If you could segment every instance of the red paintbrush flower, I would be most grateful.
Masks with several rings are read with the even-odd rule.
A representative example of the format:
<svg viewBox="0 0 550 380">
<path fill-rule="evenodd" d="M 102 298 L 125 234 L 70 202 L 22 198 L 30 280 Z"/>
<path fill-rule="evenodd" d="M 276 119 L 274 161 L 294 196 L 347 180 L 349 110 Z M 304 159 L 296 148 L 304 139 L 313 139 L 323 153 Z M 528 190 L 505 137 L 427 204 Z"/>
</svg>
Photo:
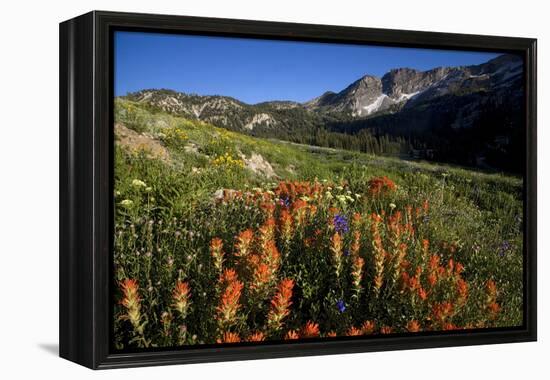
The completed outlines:
<svg viewBox="0 0 550 380">
<path fill-rule="evenodd" d="M 122 317 L 130 322 L 136 332 L 143 335 L 143 327 L 141 324 L 141 298 L 139 295 L 139 285 L 135 279 L 126 279 L 119 283 L 123 294 L 123 298 L 120 302 L 125 309 L 126 309 L 126 313 Z"/>
<path fill-rule="evenodd" d="M 213 257 L 214 266 L 218 272 L 221 272 L 223 268 L 224 257 L 223 248 L 223 243 L 221 239 L 219 238 L 213 238 L 210 244 L 210 252 L 212 259 Z"/>
<path fill-rule="evenodd" d="M 363 335 L 368 335 L 373 333 L 375 329 L 375 323 L 372 321 L 366 321 L 362 324 L 361 331 Z"/>
<path fill-rule="evenodd" d="M 236 239 L 235 248 L 236 250 L 235 255 L 239 257 L 246 257 L 249 255 L 254 235 L 251 229 L 246 230 L 239 233 Z"/>
<path fill-rule="evenodd" d="M 369 180 L 368 184 L 369 192 L 371 196 L 375 196 L 384 195 L 390 192 L 395 191 L 396 187 L 395 183 L 392 180 L 385 176 L 380 177 L 375 177 Z"/>
<path fill-rule="evenodd" d="M 352 283 L 353 287 L 357 294 L 361 292 L 362 288 L 361 283 L 363 274 L 364 260 L 364 259 L 358 256 L 356 256 L 353 260 L 351 269 Z"/>
<path fill-rule="evenodd" d="M 454 308 L 451 302 L 444 302 L 442 303 L 437 303 L 433 305 L 432 311 L 433 319 L 441 323 L 443 323 L 444 322 L 454 314 Z"/>
<path fill-rule="evenodd" d="M 217 308 L 218 315 L 217 317 L 219 325 L 224 328 L 233 325 L 236 321 L 238 312 L 240 308 L 240 298 L 243 287 L 243 283 L 237 280 L 237 277 L 235 271 L 226 269 L 222 277 L 226 285 L 226 287 L 221 297 L 219 305 Z"/>
<path fill-rule="evenodd" d="M 412 320 L 407 323 L 407 331 L 410 332 L 419 332 L 421 329 L 419 322 L 415 320 Z"/>
<path fill-rule="evenodd" d="M 290 330 L 286 333 L 285 338 L 285 340 L 294 340 L 299 339 L 299 334 L 294 330 Z"/>
<path fill-rule="evenodd" d="M 222 336 L 221 338 L 217 339 L 217 343 L 237 343 L 241 341 L 241 340 L 238 334 L 231 332 L 225 332 Z"/>
<path fill-rule="evenodd" d="M 346 333 L 347 336 L 358 336 L 362 335 L 362 331 L 359 329 L 353 326 L 349 328 Z"/>
<path fill-rule="evenodd" d="M 427 299 L 428 295 L 428 294 L 424 288 L 420 287 L 418 290 L 418 295 L 421 300 L 424 301 Z"/>
<path fill-rule="evenodd" d="M 172 297 L 174 301 L 173 306 L 179 313 L 182 318 L 186 318 L 188 311 L 190 303 L 190 295 L 191 295 L 188 283 L 187 282 L 177 281 Z"/>
<path fill-rule="evenodd" d="M 247 340 L 250 342 L 260 342 L 265 340 L 265 335 L 261 332 L 255 332 L 249 336 Z"/>
<path fill-rule="evenodd" d="M 290 312 L 289 308 L 292 304 L 291 300 L 292 296 L 292 292 L 294 285 L 294 281 L 291 279 L 284 279 L 279 283 L 277 292 L 271 301 L 271 307 L 267 319 L 267 323 L 269 328 L 274 331 L 279 331 L 282 327 L 282 321 Z"/>
<path fill-rule="evenodd" d="M 458 296 L 458 300 L 457 302 L 461 305 L 465 303 L 468 296 L 468 284 L 461 278 L 459 278 L 456 283 L 456 285 Z"/>
<path fill-rule="evenodd" d="M 280 229 L 280 235 L 283 240 L 284 241 L 288 243 L 292 238 L 292 233 L 293 219 L 289 211 L 285 209 L 283 209 L 280 213 L 279 219 Z"/>
<path fill-rule="evenodd" d="M 301 335 L 305 338 L 309 338 L 318 337 L 320 334 L 319 329 L 319 325 L 316 323 L 311 322 L 313 321 L 308 321 L 304 327 L 302 329 Z"/>
</svg>

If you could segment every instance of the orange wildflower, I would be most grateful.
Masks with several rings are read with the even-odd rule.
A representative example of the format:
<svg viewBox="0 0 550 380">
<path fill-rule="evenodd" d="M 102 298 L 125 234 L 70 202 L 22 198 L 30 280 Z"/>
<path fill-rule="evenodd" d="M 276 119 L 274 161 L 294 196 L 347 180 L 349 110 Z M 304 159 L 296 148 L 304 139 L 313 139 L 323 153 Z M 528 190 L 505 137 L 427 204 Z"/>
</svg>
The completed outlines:
<svg viewBox="0 0 550 380">
<path fill-rule="evenodd" d="M 426 300 L 428 295 L 425 289 L 421 287 L 418 290 L 418 295 L 421 300 L 424 301 Z"/>
<path fill-rule="evenodd" d="M 331 245 L 330 249 L 332 254 L 333 263 L 337 279 L 340 275 L 342 267 L 343 247 L 343 243 L 341 235 L 337 232 L 335 232 L 331 239 Z"/>
<path fill-rule="evenodd" d="M 288 243 L 292 238 L 292 228 L 293 220 L 291 214 L 286 209 L 282 209 L 280 213 L 279 219 L 280 229 L 280 235 L 283 240 L 284 241 Z"/>
<path fill-rule="evenodd" d="M 429 262 L 429 269 L 433 271 L 434 271 L 439 267 L 440 261 L 440 256 L 435 254 L 431 256 Z"/>
<path fill-rule="evenodd" d="M 488 309 L 492 316 L 493 317 L 500 312 L 501 308 L 499 304 L 495 302 L 493 302 L 488 305 Z"/>
<path fill-rule="evenodd" d="M 396 242 L 399 240 L 402 233 L 402 228 L 401 223 L 402 215 L 401 211 L 396 211 L 391 215 L 389 216 L 387 226 L 392 235 L 392 239 Z"/>
<path fill-rule="evenodd" d="M 285 336 L 285 340 L 294 340 L 299 339 L 299 334 L 294 330 L 288 330 Z"/>
<path fill-rule="evenodd" d="M 421 329 L 421 327 L 418 321 L 414 320 L 412 320 L 407 323 L 407 331 L 410 332 L 419 332 Z"/>
<path fill-rule="evenodd" d="M 359 253 L 361 246 L 360 241 L 361 237 L 361 233 L 358 231 L 354 231 L 353 234 L 353 238 L 352 243 L 350 249 L 351 253 L 353 256 L 357 256 Z"/>
<path fill-rule="evenodd" d="M 271 240 L 267 242 L 262 246 L 263 251 L 262 254 L 262 261 L 266 263 L 270 268 L 273 273 L 278 270 L 280 263 L 280 253 L 274 241 Z"/>
<path fill-rule="evenodd" d="M 488 280 L 486 284 L 486 291 L 488 296 L 492 297 L 496 297 L 497 291 L 496 285 L 494 281 L 492 280 Z"/>
<path fill-rule="evenodd" d="M 277 331 L 282 328 L 282 321 L 290 312 L 289 308 L 292 304 L 291 300 L 292 296 L 292 292 L 294 285 L 294 281 L 291 279 L 284 279 L 279 283 L 277 292 L 271 301 L 271 307 L 267 319 L 267 323 L 270 329 Z"/>
<path fill-rule="evenodd" d="M 380 333 L 383 334 L 390 334 L 394 331 L 393 330 L 390 326 L 383 326 L 382 328 L 381 326 Z"/>
<path fill-rule="evenodd" d="M 319 326 L 317 323 L 313 323 L 312 321 L 308 321 L 304 327 L 303 326 L 301 335 L 305 338 L 308 338 L 317 337 L 320 335 Z"/>
<path fill-rule="evenodd" d="M 231 332 L 225 332 L 220 339 L 217 339 L 217 343 L 237 343 L 241 341 L 241 340 L 238 334 Z"/>
<path fill-rule="evenodd" d="M 260 342 L 265 340 L 265 335 L 261 332 L 255 332 L 248 337 L 248 341 L 251 342 Z"/>
<path fill-rule="evenodd" d="M 173 306 L 178 312 L 182 318 L 186 318 L 190 304 L 190 295 L 191 295 L 188 283 L 187 282 L 177 281 L 175 288 L 173 291 L 172 297 L 174 301 Z"/>
<path fill-rule="evenodd" d="M 374 289 L 377 295 L 378 295 L 383 283 L 384 264 L 386 253 L 383 247 L 380 233 L 379 228 L 382 218 L 377 214 L 373 213 L 371 216 L 372 223 L 371 224 L 371 232 L 373 240 L 374 256 L 375 275 L 374 280 Z"/>
<path fill-rule="evenodd" d="M 337 337 L 337 335 L 335 331 L 331 331 L 327 333 L 326 336 L 332 338 Z"/>
<path fill-rule="evenodd" d="M 210 250 L 211 258 L 212 256 L 214 262 L 214 266 L 218 272 L 221 272 L 223 268 L 224 257 L 223 248 L 223 243 L 221 239 L 219 238 L 213 238 L 210 244 Z"/>
<path fill-rule="evenodd" d="M 396 186 L 394 182 L 385 176 L 380 177 L 375 177 L 368 181 L 368 186 L 370 195 L 375 196 L 384 195 L 395 190 Z"/>
<path fill-rule="evenodd" d="M 375 328 L 375 323 L 372 321 L 366 321 L 362 324 L 361 329 L 362 334 L 367 335 L 371 334 L 374 332 Z"/>
<path fill-rule="evenodd" d="M 362 289 L 361 284 L 363 274 L 364 260 L 364 259 L 358 256 L 356 256 L 353 260 L 351 270 L 352 280 L 352 284 L 357 295 L 358 294 L 360 293 Z"/>
<path fill-rule="evenodd" d="M 362 215 L 358 212 L 357 212 L 352 215 L 352 225 L 355 230 L 358 230 L 360 227 L 362 223 Z"/>
<path fill-rule="evenodd" d="M 265 263 L 260 261 L 261 260 L 258 255 L 252 255 L 250 261 L 252 267 L 253 265 L 252 281 L 251 279 L 250 288 L 255 291 L 261 291 L 271 280 L 273 276 L 272 270 L 269 265 Z"/>
<path fill-rule="evenodd" d="M 393 284 L 397 283 L 398 280 L 400 275 L 401 267 L 406 255 L 408 246 L 404 243 L 400 243 L 398 247 L 397 251 L 394 257 L 393 265 L 393 269 L 392 282 Z"/>
<path fill-rule="evenodd" d="M 292 212 L 294 216 L 296 223 L 297 226 L 301 226 L 303 223 L 306 217 L 308 205 L 304 200 L 298 199 L 293 203 L 292 208 Z"/>
<path fill-rule="evenodd" d="M 129 320 L 133 327 L 140 333 L 142 333 L 141 318 L 141 299 L 139 295 L 139 285 L 135 279 L 126 279 L 120 282 L 120 287 L 123 294 L 123 298 L 120 302 L 122 306 L 126 309 L 126 313 L 122 318 Z"/>
<path fill-rule="evenodd" d="M 427 277 L 428 282 L 431 287 L 433 287 L 437 282 L 437 276 L 436 272 L 430 272 Z"/>
<path fill-rule="evenodd" d="M 468 296 L 468 285 L 464 279 L 460 278 L 456 281 L 456 286 L 458 294 L 458 302 L 459 304 L 463 304 L 465 303 Z"/>
<path fill-rule="evenodd" d="M 259 229 L 260 237 L 260 244 L 265 244 L 265 243 L 274 239 L 275 221 L 273 218 L 268 218 L 264 223 Z"/>
<path fill-rule="evenodd" d="M 237 280 L 237 274 L 235 270 L 234 269 L 230 269 L 228 268 L 227 270 L 226 268 L 220 277 L 220 282 L 226 284 Z"/>
<path fill-rule="evenodd" d="M 362 331 L 359 329 L 353 326 L 347 330 L 346 335 L 349 336 L 358 336 L 362 335 Z"/>
<path fill-rule="evenodd" d="M 449 259 L 447 266 L 447 272 L 449 275 L 453 274 L 455 266 L 455 263 L 453 259 L 451 259 L 453 258 Z"/>
<path fill-rule="evenodd" d="M 410 279 L 411 279 L 410 276 L 407 272 L 403 271 L 400 276 L 401 278 L 401 285 L 403 291 L 409 287 Z"/>
<path fill-rule="evenodd" d="M 432 313 L 435 320 L 440 322 L 442 323 L 444 322 L 453 315 L 454 311 L 454 309 L 452 303 L 448 302 L 445 302 L 441 303 L 435 303 L 432 309 Z"/>
<path fill-rule="evenodd" d="M 489 311 L 491 318 L 495 318 L 500 310 L 500 306 L 497 302 L 497 289 L 496 284 L 493 280 L 489 280 L 486 284 L 486 297 L 487 295 L 486 304 L 487 310 Z"/>
<path fill-rule="evenodd" d="M 235 255 L 239 257 L 246 257 L 249 255 L 252 243 L 253 237 L 253 232 L 250 228 L 238 234 L 235 245 L 236 252 Z"/>
<path fill-rule="evenodd" d="M 263 202 L 260 206 L 260 208 L 264 211 L 268 218 L 272 218 L 275 209 L 275 205 L 273 203 L 269 202 Z"/>
<path fill-rule="evenodd" d="M 422 207 L 425 215 L 427 215 L 429 211 L 429 201 L 427 200 L 425 200 Z"/>
<path fill-rule="evenodd" d="M 238 312 L 240 308 L 240 298 L 243 287 L 243 283 L 237 280 L 235 272 L 231 270 L 225 270 L 223 277 L 230 280 L 226 282 L 226 287 L 221 297 L 219 306 L 217 308 L 219 326 L 226 327 L 232 325 L 236 322 Z"/>
<path fill-rule="evenodd" d="M 458 328 L 455 324 L 448 322 L 447 322 L 442 325 L 442 329 L 445 331 L 457 330 Z"/>
</svg>

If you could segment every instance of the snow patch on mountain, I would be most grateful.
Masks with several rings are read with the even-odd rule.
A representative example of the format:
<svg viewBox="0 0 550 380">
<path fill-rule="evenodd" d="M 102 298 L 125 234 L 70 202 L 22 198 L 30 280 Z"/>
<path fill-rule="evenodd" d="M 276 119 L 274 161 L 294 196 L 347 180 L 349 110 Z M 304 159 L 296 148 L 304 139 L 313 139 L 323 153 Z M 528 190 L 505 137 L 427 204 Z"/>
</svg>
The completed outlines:
<svg viewBox="0 0 550 380">
<path fill-rule="evenodd" d="M 384 100 L 389 97 L 385 94 L 381 94 L 380 96 L 375 99 L 372 103 L 368 105 L 363 107 L 364 111 L 366 111 L 366 114 L 369 115 L 373 113 L 378 111 L 382 106 L 384 102 Z M 361 114 L 363 113 L 362 111 Z"/>
<path fill-rule="evenodd" d="M 396 100 L 399 102 L 405 101 L 410 99 L 416 96 L 422 92 L 423 91 L 416 91 L 412 93 L 402 93 L 398 99 Z"/>
</svg>

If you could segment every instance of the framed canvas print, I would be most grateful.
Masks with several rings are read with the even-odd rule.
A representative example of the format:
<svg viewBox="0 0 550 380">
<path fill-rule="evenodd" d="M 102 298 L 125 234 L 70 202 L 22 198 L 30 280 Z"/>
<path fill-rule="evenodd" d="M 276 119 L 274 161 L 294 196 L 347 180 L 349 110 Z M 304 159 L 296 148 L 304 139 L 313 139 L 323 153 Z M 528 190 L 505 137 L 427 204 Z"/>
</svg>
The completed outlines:
<svg viewBox="0 0 550 380">
<path fill-rule="evenodd" d="M 529 341 L 536 340 L 536 40 L 532 39 L 94 11 L 60 24 L 60 356 L 91 368 L 106 368 Z"/>
</svg>

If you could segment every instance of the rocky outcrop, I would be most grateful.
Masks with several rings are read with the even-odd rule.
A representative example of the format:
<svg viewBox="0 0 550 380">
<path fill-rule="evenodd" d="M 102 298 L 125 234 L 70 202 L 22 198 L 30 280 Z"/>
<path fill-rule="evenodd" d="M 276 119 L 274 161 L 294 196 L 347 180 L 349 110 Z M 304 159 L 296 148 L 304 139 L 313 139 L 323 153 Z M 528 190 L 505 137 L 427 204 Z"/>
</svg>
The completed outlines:
<svg viewBox="0 0 550 380">
<path fill-rule="evenodd" d="M 118 144 L 131 152 L 138 153 L 144 153 L 150 158 L 160 159 L 164 161 L 169 161 L 170 157 L 167 149 L 156 139 L 152 135 L 140 134 L 133 130 L 128 128 L 122 124 L 118 123 L 115 126 L 115 135 L 118 141 Z"/>
</svg>

